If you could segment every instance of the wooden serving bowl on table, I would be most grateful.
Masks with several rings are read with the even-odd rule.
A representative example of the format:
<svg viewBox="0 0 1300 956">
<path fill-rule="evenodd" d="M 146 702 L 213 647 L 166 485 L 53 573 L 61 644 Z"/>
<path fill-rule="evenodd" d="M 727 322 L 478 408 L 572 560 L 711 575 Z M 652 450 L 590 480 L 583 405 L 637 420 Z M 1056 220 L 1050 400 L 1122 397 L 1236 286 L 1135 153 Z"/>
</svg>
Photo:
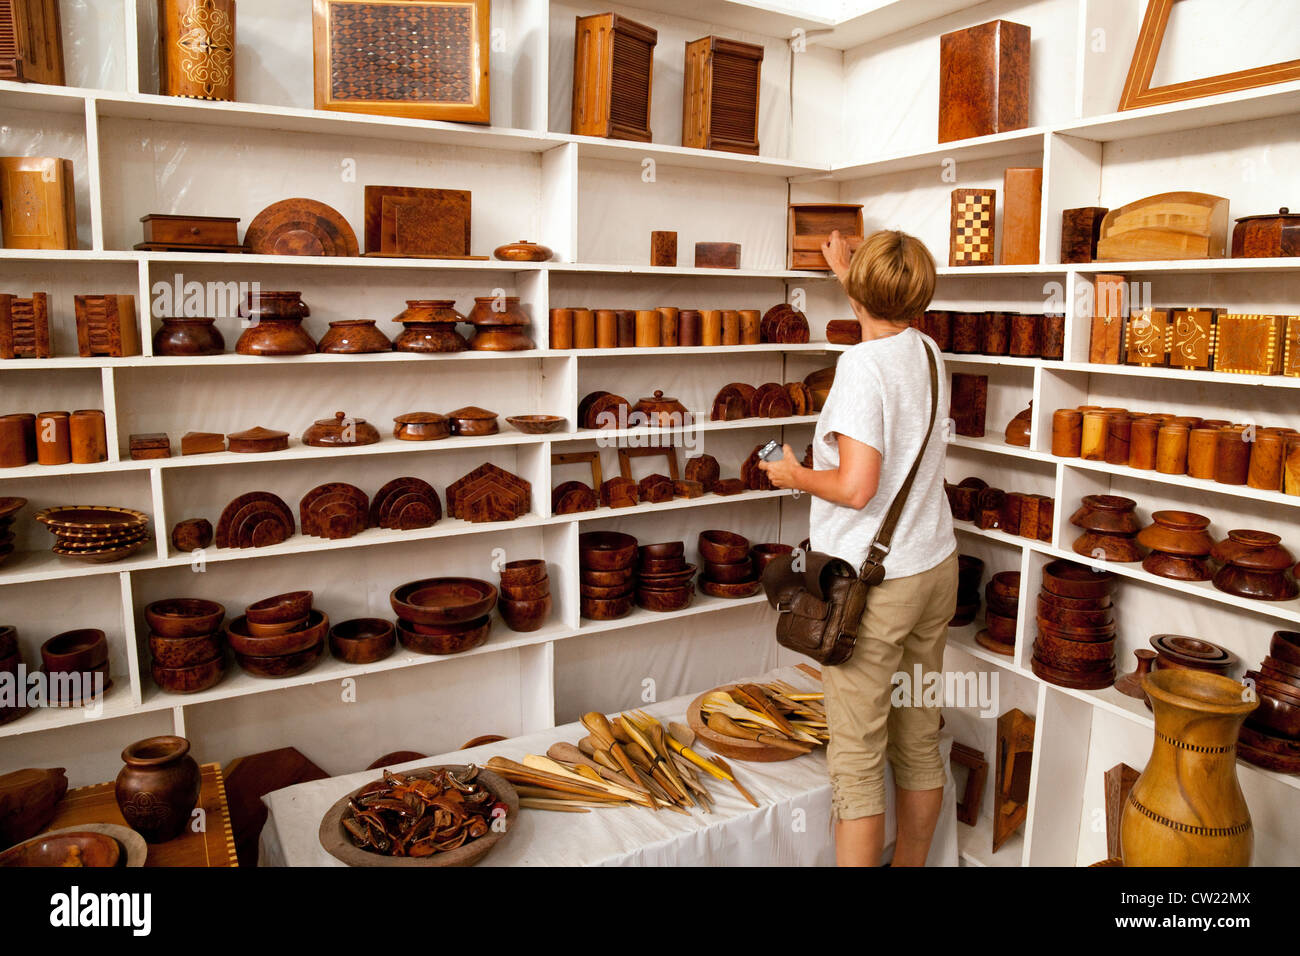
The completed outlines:
<svg viewBox="0 0 1300 956">
<path fill-rule="evenodd" d="M 313 591 L 303 590 L 276 595 L 253 603 L 245 609 L 245 620 L 261 625 L 273 625 L 304 619 L 312 609 Z"/>
<path fill-rule="evenodd" d="M 584 569 L 599 571 L 614 571 L 631 567 L 636 555 L 637 541 L 633 536 L 617 532 L 585 532 L 579 536 L 580 563 Z"/>
<path fill-rule="evenodd" d="M 105 834 L 86 831 L 39 835 L 0 854 L 0 867 L 52 868 L 67 867 L 114 868 L 124 864 L 122 848 L 115 839 Z"/>
<path fill-rule="evenodd" d="M 212 634 L 181 638 L 165 637 L 152 632 L 147 640 L 153 662 L 165 668 L 181 668 L 194 666 L 221 656 L 223 651 L 222 632 L 218 631 Z"/>
<path fill-rule="evenodd" d="M 739 534 L 720 530 L 707 530 L 699 534 L 698 549 L 701 556 L 705 561 L 717 564 L 732 564 L 746 560 L 749 556 L 750 542 Z"/>
<path fill-rule="evenodd" d="M 462 577 L 445 577 L 419 580 L 402 585 L 390 592 L 390 603 L 398 617 L 409 624 L 432 626 L 461 624 L 478 620 L 490 614 L 498 599 L 498 589 L 487 581 Z"/>
<path fill-rule="evenodd" d="M 225 615 L 225 608 L 216 602 L 193 598 L 175 598 L 150 603 L 145 609 L 145 618 L 153 633 L 165 638 L 187 638 L 212 634 L 219 629 Z"/>
<path fill-rule="evenodd" d="M 448 655 L 470 650 L 483 644 L 490 634 L 491 624 L 490 614 L 472 620 L 453 624 L 433 625 L 413 623 L 400 618 L 396 625 L 398 637 L 403 647 L 418 653 L 437 655 Z"/>
<path fill-rule="evenodd" d="M 530 585 L 547 580 L 548 576 L 546 560 L 538 558 L 518 560 L 506 563 L 502 568 L 500 574 L 501 583 L 506 586 L 515 587 Z"/>
<path fill-rule="evenodd" d="M 723 736 L 708 726 L 703 709 L 703 703 L 708 694 L 718 691 L 729 693 L 737 688 L 737 684 L 727 684 L 709 690 L 695 698 L 688 706 L 686 714 L 688 724 L 702 743 L 725 758 L 754 762 L 779 762 L 802 756 L 793 749 L 776 747 L 759 741 Z"/>
<path fill-rule="evenodd" d="M 232 649 L 239 655 L 255 657 L 277 657 L 304 652 L 322 642 L 329 630 L 329 620 L 323 612 L 313 609 L 307 619 L 294 630 L 266 635 L 254 635 L 248 630 L 245 618 L 237 618 L 230 622 L 226 637 Z"/>
<path fill-rule="evenodd" d="M 396 631 L 392 622 L 376 618 L 361 618 L 344 621 L 336 625 L 330 630 L 328 640 L 330 651 L 335 658 L 353 664 L 367 664 L 382 660 L 392 653 L 396 645 Z"/>
<path fill-rule="evenodd" d="M 199 692 L 210 688 L 220 682 L 225 672 L 225 659 L 222 653 L 213 658 L 183 667 L 163 667 L 156 658 L 151 665 L 151 675 L 154 681 L 159 687 L 168 692 L 182 694 Z"/>
</svg>

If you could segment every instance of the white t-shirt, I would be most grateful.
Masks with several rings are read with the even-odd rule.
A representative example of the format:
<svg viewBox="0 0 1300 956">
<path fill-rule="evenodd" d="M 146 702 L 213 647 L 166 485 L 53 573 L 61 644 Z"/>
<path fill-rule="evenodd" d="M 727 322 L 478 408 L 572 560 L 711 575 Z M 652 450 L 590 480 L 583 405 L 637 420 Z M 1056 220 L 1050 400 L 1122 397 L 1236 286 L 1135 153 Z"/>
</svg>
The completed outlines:
<svg viewBox="0 0 1300 956">
<path fill-rule="evenodd" d="M 938 370 L 938 403 L 934 431 L 895 530 L 885 565 L 887 578 L 899 578 L 923 572 L 941 563 L 956 549 L 956 541 L 944 487 L 946 448 L 942 433 L 949 400 L 949 387 L 943 360 L 928 337 L 912 328 L 886 338 L 863 342 L 845 351 L 839 359 L 834 382 L 818 422 L 813 445 L 815 470 L 829 470 L 839 467 L 838 435 L 844 435 L 875 448 L 883 456 L 878 491 L 861 511 L 813 497 L 810 519 L 810 548 L 842 558 L 857 568 L 861 565 L 895 496 L 905 479 L 919 451 L 930 412 L 929 368 L 924 349 L 933 350 Z"/>
</svg>

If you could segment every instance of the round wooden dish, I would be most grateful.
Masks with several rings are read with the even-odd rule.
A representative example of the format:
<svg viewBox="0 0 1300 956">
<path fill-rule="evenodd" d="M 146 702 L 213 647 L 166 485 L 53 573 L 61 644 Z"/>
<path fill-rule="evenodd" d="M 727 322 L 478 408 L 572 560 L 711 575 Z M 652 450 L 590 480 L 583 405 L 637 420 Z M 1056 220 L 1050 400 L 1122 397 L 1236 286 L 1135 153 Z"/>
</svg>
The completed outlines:
<svg viewBox="0 0 1300 956">
<path fill-rule="evenodd" d="M 729 564 L 747 560 L 750 549 L 750 542 L 740 535 L 728 531 L 716 530 L 707 530 L 700 533 L 698 541 L 698 549 L 701 556 L 705 561 L 717 564 Z"/>
<path fill-rule="evenodd" d="M 123 864 L 123 850 L 119 843 L 110 836 L 93 831 L 75 830 L 56 835 L 41 834 L 0 853 L 0 867 L 43 868 L 75 867 L 98 868 L 115 868 Z"/>
<path fill-rule="evenodd" d="M 1046 634 L 1066 640 L 1070 640 L 1082 642 L 1102 642 L 1113 641 L 1116 633 L 1116 627 L 1114 623 L 1093 627 L 1065 627 L 1053 625 L 1041 618 L 1036 618 L 1039 634 Z"/>
<path fill-rule="evenodd" d="M 228 449 L 231 453 L 256 454 L 288 449 L 288 432 L 270 429 L 260 426 L 256 426 L 247 430 L 227 435 Z"/>
<path fill-rule="evenodd" d="M 623 584 L 608 586 L 600 586 L 584 584 L 580 585 L 580 597 L 593 599 L 599 601 L 610 601 L 619 599 L 631 594 L 634 588 L 633 582 L 629 581 Z"/>
<path fill-rule="evenodd" d="M 544 559 L 523 559 L 509 562 L 501 568 L 500 579 L 503 586 L 518 587 L 536 584 L 548 580 L 547 564 Z"/>
<path fill-rule="evenodd" d="M 709 690 L 695 698 L 689 705 L 686 713 L 688 724 L 702 742 L 725 758 L 754 762 L 779 762 L 803 756 L 789 748 L 779 748 L 757 741 L 724 736 L 708 727 L 702 707 L 705 697 L 716 691 L 729 693 L 738 687 L 734 684 L 727 684 Z"/>
<path fill-rule="evenodd" d="M 1237 657 L 1225 648 L 1211 642 L 1188 636 L 1173 634 L 1156 634 L 1148 640 L 1158 656 L 1152 666 L 1154 670 L 1173 668 L 1205 670 L 1226 675 L 1237 663 Z"/>
<path fill-rule="evenodd" d="M 216 602 L 194 598 L 174 598 L 151 603 L 145 609 L 145 618 L 151 630 L 160 637 L 177 638 L 188 638 L 211 634 L 218 630 L 225 615 L 225 608 Z"/>
<path fill-rule="evenodd" d="M 580 584 L 598 587 L 618 587 L 630 583 L 636 575 L 631 567 L 622 570 L 608 571 L 598 571 L 583 569 L 580 573 Z"/>
<path fill-rule="evenodd" d="M 564 427 L 566 420 L 563 416 L 546 415 L 507 416 L 507 422 L 518 431 L 527 434 L 546 434 L 555 432 Z"/>
<path fill-rule="evenodd" d="M 683 566 L 679 571 L 656 574 L 643 573 L 636 576 L 637 583 L 640 587 L 657 590 L 674 589 L 690 583 L 695 574 L 697 569 L 695 565 L 691 564 Z"/>
<path fill-rule="evenodd" d="M 291 198 L 276 202 L 262 210 L 250 223 L 245 233 L 244 248 L 248 253 L 270 255 L 355 257 L 360 254 L 355 234 L 345 218 L 335 209 L 319 201 L 303 198 Z"/>
<path fill-rule="evenodd" d="M 582 617 L 592 620 L 611 620 L 623 617 L 630 612 L 633 605 L 633 597 L 629 595 L 613 599 L 600 599 L 585 597 L 580 597 L 580 612 Z"/>
<path fill-rule="evenodd" d="M 460 624 L 480 619 L 490 614 L 498 599 L 498 592 L 495 586 L 484 580 L 458 577 L 445 577 L 419 580 L 402 585 L 390 592 L 390 603 L 398 617 L 407 622 L 429 626 Z"/>
<path fill-rule="evenodd" d="M 418 653 L 436 655 L 447 655 L 468 651 L 485 643 L 491 631 L 491 618 L 489 614 L 460 624 L 439 626 L 415 624 L 399 619 L 396 625 L 398 637 L 403 647 Z"/>
<path fill-rule="evenodd" d="M 108 645 L 105 634 L 102 630 L 86 628 L 64 632 L 47 640 L 40 649 L 44 670 L 56 672 L 86 671 L 103 665 L 108 660 Z"/>
<path fill-rule="evenodd" d="M 316 420 L 302 435 L 302 444 L 314 447 L 355 447 L 377 443 L 381 440 L 378 430 L 364 419 L 350 418 L 342 411 L 337 411 L 332 419 Z"/>
<path fill-rule="evenodd" d="M 687 564 L 683 555 L 672 556 L 674 557 L 654 558 L 640 557 L 636 568 L 640 574 L 647 576 L 673 575 L 686 570 Z"/>
<path fill-rule="evenodd" d="M 245 610 L 245 617 L 250 621 L 260 624 L 276 624 L 305 618 L 311 610 L 314 595 L 312 591 L 301 590 L 272 596 L 249 605 Z"/>
<path fill-rule="evenodd" d="M 669 559 L 684 559 L 685 550 L 683 541 L 672 541 L 643 545 L 638 548 L 638 557 L 643 565 L 647 560 L 658 561 Z"/>
<path fill-rule="evenodd" d="M 1106 626 L 1113 622 L 1111 607 L 1096 609 L 1082 609 L 1078 610 L 1063 608 L 1044 600 L 1044 596 L 1040 594 L 1037 605 L 1039 619 L 1044 620 L 1053 626 L 1067 629 L 1076 627 L 1091 628 Z"/>
<path fill-rule="evenodd" d="M 361 787 L 341 798 L 326 813 L 320 825 L 318 836 L 322 847 L 331 855 L 350 866 L 416 868 L 471 866 L 483 859 L 501 839 L 509 833 L 517 820 L 519 809 L 518 794 L 507 781 L 490 771 L 479 769 L 476 780 L 493 793 L 497 801 L 506 805 L 505 827 L 501 829 L 490 828 L 484 835 L 455 849 L 425 857 L 393 857 L 359 848 L 352 841 L 341 822 L 350 802 L 367 787 Z M 462 776 L 469 768 L 465 765 L 438 765 L 399 773 L 406 778 L 431 778 L 434 771 L 447 769 Z"/>
<path fill-rule="evenodd" d="M 153 633 L 149 634 L 148 643 L 152 659 L 156 664 L 168 668 L 181 668 L 195 666 L 222 655 L 221 631 L 217 633 L 183 638 L 168 637 Z"/>
<path fill-rule="evenodd" d="M 1103 669 L 1114 666 L 1115 649 L 1113 640 L 1101 641 L 1077 641 L 1053 635 L 1041 629 L 1034 646 L 1034 653 L 1049 666 L 1067 670 Z"/>
<path fill-rule="evenodd" d="M 1234 563 L 1223 566 L 1213 577 L 1212 581 L 1216 589 L 1235 596 L 1264 601 L 1286 601 L 1294 599 L 1300 591 L 1294 579 L 1288 576 L 1285 570 L 1254 570 Z"/>
<path fill-rule="evenodd" d="M 168 692 L 182 694 L 199 692 L 210 688 L 220 682 L 225 672 L 225 658 L 220 653 L 217 657 L 184 667 L 164 667 L 155 660 L 151 665 L 151 675 L 154 681 L 159 687 Z"/>
<path fill-rule="evenodd" d="M 261 657 L 236 653 L 236 660 L 243 669 L 254 676 L 269 678 L 285 678 L 303 673 L 315 666 L 323 653 L 325 646 L 323 638 L 317 645 L 301 652 L 279 656 Z"/>
<path fill-rule="evenodd" d="M 499 433 L 498 417 L 497 413 L 477 406 L 466 406 L 448 413 L 453 434 L 464 436 L 484 436 Z"/>
<path fill-rule="evenodd" d="M 1248 723 L 1265 733 L 1286 739 L 1300 740 L 1300 701 L 1271 692 L 1266 685 L 1257 682 L 1257 695 L 1260 706 L 1246 718 Z M 1247 672 L 1247 677 L 1254 679 L 1253 672 Z"/>
<path fill-rule="evenodd" d="M 349 619 L 336 625 L 330 631 L 328 640 L 330 651 L 335 658 L 353 664 L 367 664 L 386 659 L 396 647 L 396 635 L 393 623 L 383 619 L 372 618 Z"/>
<path fill-rule="evenodd" d="M 1261 665 L 1261 670 L 1267 675 L 1275 676 L 1275 679 L 1288 681 L 1296 684 L 1300 690 L 1300 665 L 1291 664 L 1270 655 L 1265 657 Z"/>
<path fill-rule="evenodd" d="M 1005 616 L 991 612 L 986 612 L 986 630 L 993 639 L 1004 644 L 1014 644 L 1017 622 L 1017 618 L 1013 616 Z"/>
<path fill-rule="evenodd" d="M 992 637 L 987 629 L 981 629 L 976 635 L 976 641 L 982 646 L 996 653 L 1009 657 L 1014 655 L 1014 643 L 1001 642 Z"/>
<path fill-rule="evenodd" d="M 44 509 L 35 515 L 35 520 L 51 529 L 55 534 L 65 531 L 75 532 L 79 531 L 90 532 L 102 536 L 131 530 L 148 523 L 148 514 L 128 508 L 112 506 L 74 506 L 58 506 Z M 7 499 L 11 501 L 21 499 Z"/>
<path fill-rule="evenodd" d="M 1265 732 L 1253 725 L 1250 716 L 1240 731 L 1237 747 L 1239 757 L 1254 765 L 1282 773 L 1300 773 L 1300 740 L 1291 740 Z"/>
<path fill-rule="evenodd" d="M 1116 581 L 1115 575 L 1110 572 L 1095 570 L 1089 567 L 1062 560 L 1056 560 L 1045 566 L 1043 572 L 1043 587 L 1052 594 L 1065 598 L 1082 599 L 1095 599 L 1108 598 L 1114 588 Z"/>
<path fill-rule="evenodd" d="M 448 416 L 431 412 L 411 412 L 394 417 L 394 438 L 406 441 L 427 441 L 444 439 L 451 436 L 451 424 Z"/>
<path fill-rule="evenodd" d="M 752 581 L 730 584 L 725 584 L 701 579 L 699 583 L 700 590 L 705 594 L 721 598 L 736 599 L 749 597 L 757 593 L 761 586 L 760 580 L 756 579 Z"/>
<path fill-rule="evenodd" d="M 277 634 L 257 636 L 248 632 L 246 619 L 242 616 L 231 621 L 227 633 L 227 641 L 236 654 L 262 658 L 278 657 L 300 653 L 314 647 L 323 641 L 329 629 L 329 620 L 323 612 L 313 609 L 306 620 L 295 629 Z"/>
</svg>

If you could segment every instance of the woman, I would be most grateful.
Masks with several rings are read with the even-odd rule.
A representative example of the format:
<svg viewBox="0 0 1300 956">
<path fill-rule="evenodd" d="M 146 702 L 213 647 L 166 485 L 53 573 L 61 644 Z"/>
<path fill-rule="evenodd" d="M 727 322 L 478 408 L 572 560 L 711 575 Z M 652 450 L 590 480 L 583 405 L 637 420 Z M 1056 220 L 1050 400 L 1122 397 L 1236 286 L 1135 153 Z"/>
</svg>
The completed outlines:
<svg viewBox="0 0 1300 956">
<path fill-rule="evenodd" d="M 893 866 L 924 866 L 938 818 L 946 775 L 939 749 L 940 708 L 920 706 L 920 687 L 904 706 L 891 707 L 892 677 L 901 671 L 911 681 L 919 664 L 925 674 L 941 671 L 948 623 L 955 611 L 957 586 L 956 540 L 943 486 L 945 457 L 943 427 L 948 401 L 947 375 L 933 341 L 908 325 L 927 308 L 935 288 L 935 264 L 922 241 L 900 232 L 882 231 L 867 238 L 853 255 L 836 231 L 823 250 L 862 327 L 862 341 L 840 356 L 833 385 L 819 419 L 814 440 L 814 468 L 803 468 L 787 444 L 783 460 L 762 465 L 775 486 L 813 494 L 810 521 L 810 548 L 842 558 L 858 568 L 923 444 L 931 406 L 928 347 L 939 369 L 936 424 L 898 522 L 885 563 L 886 580 L 870 592 L 853 656 L 843 664 L 823 668 L 830 739 L 828 758 L 833 797 L 837 862 L 841 865 L 879 866 L 884 843 L 884 760 L 888 755 L 896 786 L 897 833 Z"/>
</svg>

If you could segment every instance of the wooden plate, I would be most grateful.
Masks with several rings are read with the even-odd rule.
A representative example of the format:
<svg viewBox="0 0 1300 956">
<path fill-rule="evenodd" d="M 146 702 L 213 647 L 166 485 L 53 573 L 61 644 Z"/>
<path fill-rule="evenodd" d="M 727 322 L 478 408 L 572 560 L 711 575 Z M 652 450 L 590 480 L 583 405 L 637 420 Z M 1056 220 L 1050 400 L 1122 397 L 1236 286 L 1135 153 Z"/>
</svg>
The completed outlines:
<svg viewBox="0 0 1300 956">
<path fill-rule="evenodd" d="M 20 497 L 0 497 L 0 521 L 12 521 L 15 514 L 28 503 L 28 499 Z"/>
<path fill-rule="evenodd" d="M 624 397 L 612 394 L 606 394 L 595 400 L 588 409 L 586 418 L 584 422 L 585 427 L 593 429 L 612 429 L 621 427 L 624 422 L 631 427 L 631 405 Z M 614 417 L 603 424 L 599 423 L 601 418 L 605 413 L 609 413 Z"/>
<path fill-rule="evenodd" d="M 399 496 L 386 506 L 383 527 L 393 530 L 409 531 L 432 526 L 442 519 L 441 505 L 436 495 L 431 498 L 415 492 L 407 492 Z"/>
<path fill-rule="evenodd" d="M 102 549 L 68 551 L 57 546 L 52 549 L 53 553 L 63 556 L 71 557 L 96 563 L 108 563 L 121 560 L 137 552 L 146 544 L 152 541 L 152 535 L 147 535 L 137 541 L 121 545 L 117 545 Z"/>
<path fill-rule="evenodd" d="M 85 531 L 105 534 L 116 531 L 123 531 L 148 523 L 148 514 L 132 509 L 113 506 L 85 506 L 75 505 L 48 508 L 36 513 L 35 519 L 56 533 L 65 530 L 72 532 Z"/>
<path fill-rule="evenodd" d="M 711 749 L 726 758 L 754 762 L 777 762 L 792 759 L 801 755 L 789 749 L 778 748 L 756 741 L 726 737 L 708 727 L 702 709 L 703 701 L 708 694 L 717 691 L 730 693 L 737 685 L 727 684 L 705 692 L 693 700 L 687 710 L 688 724 L 698 737 Z"/>
<path fill-rule="evenodd" d="M 593 510 L 599 505 L 596 494 L 591 487 L 580 481 L 565 481 L 552 490 L 552 513 L 556 515 L 570 514 Z"/>
<path fill-rule="evenodd" d="M 518 794 L 507 781 L 490 771 L 479 769 L 477 779 L 507 807 L 504 829 L 490 828 L 485 835 L 456 849 L 421 858 L 391 857 L 358 848 L 352 842 L 342 824 L 342 819 L 350 801 L 360 793 L 364 786 L 344 796 L 327 811 L 318 830 L 319 841 L 326 852 L 350 866 L 371 867 L 425 868 L 473 865 L 485 857 L 498 842 L 512 830 L 519 813 Z M 397 771 L 404 777 L 419 776 L 430 777 L 433 771 L 444 768 L 460 774 L 468 769 L 466 765 L 437 765 L 410 771 Z"/>
<path fill-rule="evenodd" d="M 406 494 L 416 494 L 437 503 L 437 513 L 441 517 L 441 501 L 435 489 L 426 481 L 415 477 L 403 476 L 392 480 L 382 486 L 371 501 L 370 518 L 372 525 L 383 526 L 390 505 Z"/>
<path fill-rule="evenodd" d="M 275 203 L 262 210 L 248 226 L 244 241 L 244 249 L 251 254 L 305 256 L 359 256 L 359 248 L 354 231 L 343 216 L 327 204 L 305 198 L 292 198 Z"/>
</svg>

